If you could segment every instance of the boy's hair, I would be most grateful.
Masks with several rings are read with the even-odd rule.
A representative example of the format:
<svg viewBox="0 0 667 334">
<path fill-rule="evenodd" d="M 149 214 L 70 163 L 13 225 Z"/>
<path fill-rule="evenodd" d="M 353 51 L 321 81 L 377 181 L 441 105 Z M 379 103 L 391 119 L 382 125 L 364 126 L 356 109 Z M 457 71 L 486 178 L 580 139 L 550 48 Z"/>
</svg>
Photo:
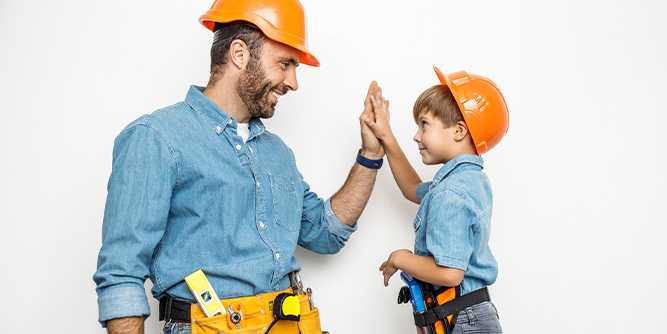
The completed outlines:
<svg viewBox="0 0 667 334">
<path fill-rule="evenodd" d="M 413 109 L 413 116 L 416 123 L 419 117 L 425 113 L 431 113 L 441 120 L 447 128 L 456 124 L 460 121 L 464 121 L 463 117 L 457 104 L 448 86 L 442 85 L 435 85 L 424 91 L 416 100 Z"/>
</svg>

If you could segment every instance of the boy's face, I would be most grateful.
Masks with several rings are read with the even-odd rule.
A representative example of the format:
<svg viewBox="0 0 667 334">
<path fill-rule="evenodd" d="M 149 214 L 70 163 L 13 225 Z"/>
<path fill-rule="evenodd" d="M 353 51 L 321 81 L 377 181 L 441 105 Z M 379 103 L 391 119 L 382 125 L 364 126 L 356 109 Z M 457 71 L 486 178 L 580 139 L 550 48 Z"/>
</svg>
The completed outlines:
<svg viewBox="0 0 667 334">
<path fill-rule="evenodd" d="M 457 135 L 455 126 L 446 127 L 442 121 L 431 112 L 422 112 L 417 121 L 418 129 L 413 139 L 418 145 L 419 151 L 421 155 L 423 163 L 429 165 L 440 164 L 450 160 L 456 155 Z"/>
</svg>

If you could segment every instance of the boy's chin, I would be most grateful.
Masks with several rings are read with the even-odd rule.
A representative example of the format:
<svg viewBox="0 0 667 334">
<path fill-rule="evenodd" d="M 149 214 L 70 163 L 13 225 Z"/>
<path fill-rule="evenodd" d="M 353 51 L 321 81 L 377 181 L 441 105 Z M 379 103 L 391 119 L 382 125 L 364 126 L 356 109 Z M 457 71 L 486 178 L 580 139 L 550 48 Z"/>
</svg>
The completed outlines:
<svg viewBox="0 0 667 334">
<path fill-rule="evenodd" d="M 426 165 L 438 165 L 443 163 L 446 162 L 446 159 L 443 159 L 439 157 L 435 157 L 430 155 L 424 154 L 422 154 L 422 163 Z"/>
<path fill-rule="evenodd" d="M 436 165 L 440 163 L 437 159 L 433 159 L 432 157 L 422 156 L 422 160 L 423 164 L 428 165 Z"/>
</svg>

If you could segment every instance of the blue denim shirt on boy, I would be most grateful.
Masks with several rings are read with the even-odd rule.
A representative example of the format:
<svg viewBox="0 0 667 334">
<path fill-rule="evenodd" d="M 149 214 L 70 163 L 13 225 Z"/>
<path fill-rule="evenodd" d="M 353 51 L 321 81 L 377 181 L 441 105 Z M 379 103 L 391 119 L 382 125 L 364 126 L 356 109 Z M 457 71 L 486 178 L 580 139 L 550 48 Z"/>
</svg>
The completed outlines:
<svg viewBox="0 0 667 334">
<path fill-rule="evenodd" d="M 490 230 L 490 222 L 492 210 L 492 193 L 488 178 L 482 171 L 484 159 L 475 155 L 461 155 L 444 164 L 435 175 L 433 181 L 420 184 L 417 189 L 417 195 L 421 202 L 414 224 L 416 235 L 414 253 L 423 256 L 433 256 L 437 265 L 464 270 L 464 278 L 461 284 L 462 295 L 495 283 L 497 275 L 497 264 L 488 245 Z"/>
<path fill-rule="evenodd" d="M 202 267 L 220 298 L 246 296 L 289 288 L 288 273 L 300 268 L 293 254 L 297 244 L 318 253 L 335 253 L 341 249 L 355 228 L 341 223 L 332 211 L 330 201 L 321 199 L 310 190 L 297 169 L 292 151 L 275 135 L 267 131 L 259 119 L 250 120 L 250 136 L 245 144 L 236 133 L 236 122 L 202 93 L 202 88 L 192 86 L 185 101 L 141 117 L 123 130 L 115 141 L 112 168 L 104 217 L 102 246 L 94 279 L 97 285 L 100 322 L 120 317 L 148 315 L 149 309 L 144 288 L 144 280 L 149 277 L 154 284 L 152 293 L 157 299 L 165 294 L 195 302 L 183 281 L 184 277 Z"/>
</svg>

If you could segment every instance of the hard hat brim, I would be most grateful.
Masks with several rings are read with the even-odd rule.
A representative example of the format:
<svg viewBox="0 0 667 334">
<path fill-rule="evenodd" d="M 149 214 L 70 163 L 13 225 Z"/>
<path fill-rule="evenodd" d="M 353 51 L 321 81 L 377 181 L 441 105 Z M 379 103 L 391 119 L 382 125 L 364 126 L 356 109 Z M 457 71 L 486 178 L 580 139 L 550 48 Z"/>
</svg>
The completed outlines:
<svg viewBox="0 0 667 334">
<path fill-rule="evenodd" d="M 260 16 L 249 13 L 210 11 L 198 18 L 200 23 L 209 30 L 214 31 L 215 23 L 227 23 L 235 21 L 245 21 L 257 26 L 266 37 L 274 41 L 288 46 L 296 50 L 299 54 L 299 62 L 303 64 L 315 67 L 319 67 L 321 62 L 306 48 L 305 41 L 301 38 L 280 31 Z"/>
</svg>

